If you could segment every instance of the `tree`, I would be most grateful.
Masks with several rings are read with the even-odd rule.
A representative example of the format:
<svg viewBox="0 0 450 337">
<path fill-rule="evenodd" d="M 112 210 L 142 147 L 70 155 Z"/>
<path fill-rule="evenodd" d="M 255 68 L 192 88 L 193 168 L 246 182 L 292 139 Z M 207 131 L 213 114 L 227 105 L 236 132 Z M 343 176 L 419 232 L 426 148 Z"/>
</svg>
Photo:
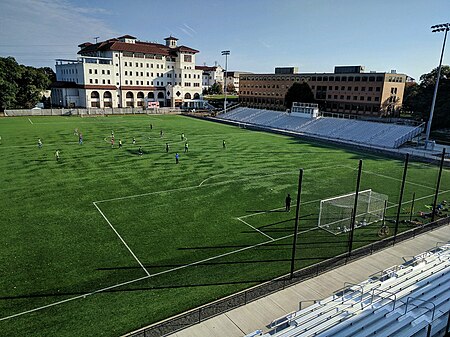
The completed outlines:
<svg viewBox="0 0 450 337">
<path fill-rule="evenodd" d="M 309 85 L 305 82 L 300 83 L 296 81 L 288 90 L 285 96 L 285 104 L 286 108 L 291 108 L 293 102 L 312 103 L 316 102 L 314 95 Z"/>
<path fill-rule="evenodd" d="M 434 68 L 430 73 L 424 74 L 420 77 L 420 84 L 411 85 L 405 88 L 405 91 L 403 103 L 403 110 L 412 111 L 414 117 L 418 120 L 427 121 L 429 117 L 436 81 L 438 68 Z M 446 65 L 443 65 L 441 71 L 441 76 L 438 89 L 432 124 L 432 129 L 446 128 L 450 127 L 450 67 Z"/>
<path fill-rule="evenodd" d="M 236 91 L 235 86 L 234 84 L 230 82 L 230 83 L 227 84 L 226 89 L 228 93 L 234 93 Z"/>
<path fill-rule="evenodd" d="M 215 82 L 210 88 L 209 90 L 209 94 L 212 95 L 219 95 L 223 93 L 222 87 L 219 83 Z"/>
<path fill-rule="evenodd" d="M 4 58 L 0 57 L 0 110 L 15 108 L 32 108 L 39 102 L 42 96 L 42 92 L 48 88 L 53 78 L 55 78 L 53 70 L 49 68 L 37 68 L 21 65 L 19 65 L 13 57 Z"/>
</svg>

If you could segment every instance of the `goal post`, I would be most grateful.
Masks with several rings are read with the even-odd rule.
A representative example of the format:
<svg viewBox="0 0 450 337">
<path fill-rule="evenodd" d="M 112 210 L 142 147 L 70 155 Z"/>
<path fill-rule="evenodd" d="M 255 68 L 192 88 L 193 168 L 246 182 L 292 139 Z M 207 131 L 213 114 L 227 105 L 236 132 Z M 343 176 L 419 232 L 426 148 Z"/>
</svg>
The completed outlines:
<svg viewBox="0 0 450 337">
<path fill-rule="evenodd" d="M 348 194 L 337 196 L 322 200 L 320 202 L 318 225 L 319 227 L 335 235 L 350 231 L 355 197 L 356 193 L 354 192 Z M 355 228 L 366 226 L 383 220 L 385 203 L 388 199 L 388 196 L 368 189 L 358 193 L 358 205 L 355 214 Z"/>
</svg>

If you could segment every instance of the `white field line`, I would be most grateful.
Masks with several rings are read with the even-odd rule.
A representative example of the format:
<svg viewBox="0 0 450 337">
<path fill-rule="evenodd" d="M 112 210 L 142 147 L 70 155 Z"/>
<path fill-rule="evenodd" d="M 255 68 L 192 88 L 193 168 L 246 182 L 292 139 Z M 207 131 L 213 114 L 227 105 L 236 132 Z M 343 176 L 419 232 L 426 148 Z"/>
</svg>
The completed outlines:
<svg viewBox="0 0 450 337">
<path fill-rule="evenodd" d="M 377 173 L 371 171 L 363 170 L 362 171 L 362 172 L 370 174 L 375 175 L 389 179 L 402 182 L 402 179 L 400 179 Z M 415 185 L 420 187 L 427 188 L 432 190 L 436 189 L 435 188 L 420 184 L 412 182 L 406 180 L 407 185 L 408 184 Z M 356 168 L 352 168 L 344 165 L 344 167 L 355 170 L 357 170 Z"/>
<path fill-rule="evenodd" d="M 222 185 L 234 182 L 242 181 L 252 179 L 254 179 L 254 176 L 248 177 L 231 180 L 223 181 L 218 182 L 200 186 L 198 185 L 182 187 L 173 189 L 158 191 L 126 196 L 96 201 L 94 203 L 101 203 L 105 202 L 121 200 L 146 196 L 164 193 L 169 193 L 173 192 L 180 191 L 195 189 L 200 187 L 209 186 L 213 186 Z M 285 175 L 292 174 L 292 172 L 281 172 L 283 173 L 278 173 L 266 175 L 259 176 L 259 178 L 281 175 Z"/>
<path fill-rule="evenodd" d="M 208 258 L 188 264 L 177 267 L 164 271 L 150 275 L 145 276 L 97 290 L 60 301 L 56 302 L 43 306 L 21 312 L 8 316 L 0 318 L 0 322 L 1 321 L 13 318 L 41 310 L 58 305 L 74 300 L 79 299 L 85 298 L 92 295 L 113 289 L 126 285 L 138 282 L 145 279 L 158 276 L 164 274 L 179 270 L 184 269 L 188 267 L 200 264 L 234 254 L 261 246 L 278 241 L 285 239 L 294 235 L 293 233 L 288 235 L 269 241 L 262 242 L 251 246 L 241 248 L 233 251 Z M 314 227 L 307 230 L 301 231 L 296 234 L 300 234 L 319 229 L 319 227 Z"/>
<path fill-rule="evenodd" d="M 432 197 L 436 194 L 432 194 L 428 195 L 418 198 L 415 199 L 415 202 L 428 198 Z M 439 191 L 438 195 L 444 194 L 450 192 L 450 190 Z M 412 200 L 408 201 L 402 201 L 402 205 L 412 203 Z M 393 206 L 390 206 L 386 208 L 388 209 L 395 207 L 398 207 L 398 204 L 393 204 Z"/>
<path fill-rule="evenodd" d="M 95 206 L 102 216 L 113 230 L 122 242 L 132 255 L 138 263 L 143 269 L 147 275 L 148 276 L 150 276 L 150 274 L 141 262 L 120 235 L 98 206 L 97 206 L 95 202 L 94 201 L 94 206 Z"/>
<path fill-rule="evenodd" d="M 114 198 L 95 201 L 96 204 L 100 203 L 127 199 L 158 194 L 165 193 L 195 189 L 200 187 L 209 186 L 215 186 L 222 185 L 235 182 L 248 180 L 253 179 L 259 179 L 274 176 L 286 175 L 290 175 L 299 172 L 297 171 L 290 171 L 286 172 L 281 172 L 270 174 L 264 175 L 260 175 L 256 178 L 253 176 L 223 181 L 218 182 L 205 185 L 198 185 L 182 187 L 173 189 L 165 190 L 150 192 L 139 194 L 120 197 Z M 305 169 L 303 170 L 305 171 L 324 169 L 323 165 L 318 167 L 316 167 Z M 343 167 L 347 168 L 346 166 L 340 165 L 336 165 L 335 168 Z M 211 176 L 206 179 L 212 178 Z"/>
<path fill-rule="evenodd" d="M 256 228 L 245 221 L 239 218 L 235 218 L 238 220 L 250 227 L 261 234 L 265 236 L 273 241 L 275 239 L 273 238 L 272 237 L 268 235 Z"/>
<path fill-rule="evenodd" d="M 239 219 L 250 217 L 262 214 L 269 213 L 275 211 L 284 209 L 284 207 L 280 207 L 280 208 L 273 209 L 265 211 L 255 213 L 241 216 L 240 215 Z M 317 202 L 319 202 L 323 199 L 318 199 L 309 201 L 305 202 L 303 202 L 302 201 L 301 206 L 304 205 Z M 290 208 L 296 208 L 296 205 L 295 205 Z"/>
<path fill-rule="evenodd" d="M 28 120 L 33 126 L 33 123 L 29 117 Z"/>
</svg>

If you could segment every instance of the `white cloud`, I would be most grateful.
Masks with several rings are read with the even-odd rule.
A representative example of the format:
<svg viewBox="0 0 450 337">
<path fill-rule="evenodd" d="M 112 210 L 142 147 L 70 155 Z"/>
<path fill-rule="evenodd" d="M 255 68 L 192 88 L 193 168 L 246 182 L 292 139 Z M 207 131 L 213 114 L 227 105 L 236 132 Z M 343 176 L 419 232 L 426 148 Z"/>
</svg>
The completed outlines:
<svg viewBox="0 0 450 337">
<path fill-rule="evenodd" d="M 99 36 L 101 40 L 116 36 L 118 34 L 102 19 L 97 16 L 109 15 L 108 10 L 101 8 L 94 8 L 78 7 L 65 0 L 0 0 L 0 56 L 14 56 L 19 62 L 31 65 L 54 65 L 54 58 L 75 58 L 78 50 L 77 45 L 86 41 L 93 41 L 93 37 Z"/>
</svg>

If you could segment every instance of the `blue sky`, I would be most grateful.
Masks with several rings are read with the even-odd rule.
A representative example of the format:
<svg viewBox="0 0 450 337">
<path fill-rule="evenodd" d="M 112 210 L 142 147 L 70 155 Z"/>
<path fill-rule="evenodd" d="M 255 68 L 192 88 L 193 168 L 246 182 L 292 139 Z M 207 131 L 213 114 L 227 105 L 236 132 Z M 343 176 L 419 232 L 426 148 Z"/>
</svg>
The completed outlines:
<svg viewBox="0 0 450 337">
<path fill-rule="evenodd" d="M 450 0 L 208 0 L 173 0 L 169 1 L 141 0 L 79 0 L 0 0 L 0 56 L 14 56 L 19 63 L 35 66 L 54 66 L 55 58 L 75 58 L 78 44 L 87 41 L 93 42 L 96 35 L 101 40 L 126 34 L 133 35 L 142 40 L 164 43 L 164 38 L 171 34 L 179 39 L 179 43 L 200 50 L 197 59 L 197 64 L 225 63 L 220 51 L 226 49 L 231 51 L 228 61 L 228 69 L 261 73 L 272 73 L 276 66 L 297 66 L 301 72 L 332 72 L 335 65 L 366 65 L 366 70 L 387 71 L 393 69 L 411 76 L 418 80 L 420 76 L 438 65 L 443 34 L 431 33 L 430 26 L 450 21 Z M 448 57 L 444 56 L 444 63 L 449 64 Z"/>
</svg>

